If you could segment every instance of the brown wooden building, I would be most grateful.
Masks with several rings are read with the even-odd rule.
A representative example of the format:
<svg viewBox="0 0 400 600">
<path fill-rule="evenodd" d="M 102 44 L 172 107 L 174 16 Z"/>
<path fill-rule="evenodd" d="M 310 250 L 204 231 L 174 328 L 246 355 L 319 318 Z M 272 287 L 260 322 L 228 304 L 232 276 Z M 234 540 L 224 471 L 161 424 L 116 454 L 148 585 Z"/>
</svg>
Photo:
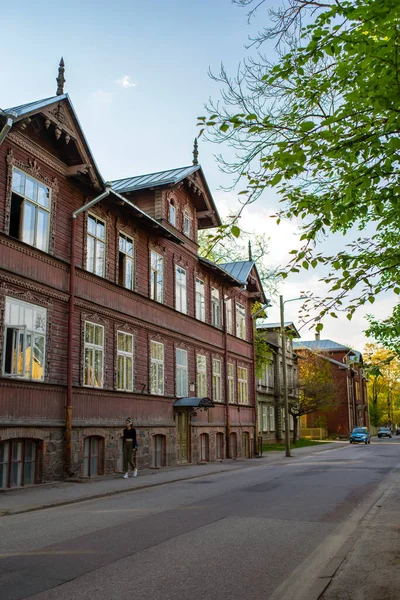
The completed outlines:
<svg viewBox="0 0 400 600">
<path fill-rule="evenodd" d="M 17 486 L 52 480 L 73 473 L 84 477 L 120 471 L 122 447 L 121 432 L 127 415 L 133 419 L 139 437 L 139 467 L 154 467 L 253 455 L 256 417 L 253 330 L 250 306 L 255 299 L 265 301 L 254 263 L 248 263 L 240 278 L 233 275 L 233 265 L 220 267 L 198 256 L 197 230 L 218 226 L 220 219 L 195 150 L 192 166 L 105 183 L 97 167 L 68 94 L 63 93 L 63 66 L 60 62 L 57 96 L 0 112 L 0 487 Z"/>
</svg>

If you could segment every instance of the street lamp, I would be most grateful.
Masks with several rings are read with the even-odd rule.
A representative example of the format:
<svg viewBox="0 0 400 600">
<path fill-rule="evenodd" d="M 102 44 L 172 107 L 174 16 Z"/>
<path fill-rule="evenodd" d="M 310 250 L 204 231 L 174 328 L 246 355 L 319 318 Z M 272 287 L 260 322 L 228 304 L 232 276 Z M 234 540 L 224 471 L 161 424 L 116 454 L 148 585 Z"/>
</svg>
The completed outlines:
<svg viewBox="0 0 400 600">
<path fill-rule="evenodd" d="M 282 295 L 280 295 L 280 330 L 282 349 L 282 359 L 283 381 L 284 410 L 285 432 L 285 453 L 286 457 L 291 457 L 290 448 L 290 430 L 289 421 L 288 398 L 287 376 L 286 357 L 286 340 L 284 318 L 284 305 L 289 302 L 300 300 L 307 299 L 307 296 L 303 296 L 290 299 L 284 301 Z"/>
</svg>

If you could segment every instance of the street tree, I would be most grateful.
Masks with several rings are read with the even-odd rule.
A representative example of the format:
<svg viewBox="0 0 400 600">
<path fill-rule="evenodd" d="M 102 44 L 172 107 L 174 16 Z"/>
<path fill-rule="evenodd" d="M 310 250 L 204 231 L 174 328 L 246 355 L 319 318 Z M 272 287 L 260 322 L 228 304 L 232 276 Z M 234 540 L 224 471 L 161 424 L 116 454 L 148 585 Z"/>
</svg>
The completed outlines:
<svg viewBox="0 0 400 600">
<path fill-rule="evenodd" d="M 293 442 L 296 442 L 298 435 L 298 423 L 301 416 L 317 412 L 324 412 L 335 409 L 337 405 L 334 382 L 329 361 L 313 352 L 308 350 L 298 350 L 299 359 L 298 364 L 299 390 L 299 394 L 298 398 L 289 398 L 289 412 L 293 418 Z"/>
<path fill-rule="evenodd" d="M 365 363 L 365 367 L 368 377 L 368 384 L 369 410 L 371 425 L 376 427 L 387 424 L 400 423 L 400 359 L 390 350 L 376 343 L 370 343 L 365 346 L 363 354 Z"/>
<path fill-rule="evenodd" d="M 400 294 L 400 183 L 399 179 L 400 125 L 400 28 L 398 0 L 287 0 L 286 7 L 268 12 L 268 23 L 249 44 L 259 51 L 240 65 L 235 76 L 231 77 L 223 66 L 219 75 L 212 75 L 222 85 L 222 99 L 217 102 L 210 101 L 206 116 L 199 117 L 201 132 L 211 141 L 234 148 L 235 159 L 219 157 L 221 168 L 234 176 L 234 185 L 240 185 L 241 208 L 256 200 L 266 188 L 274 188 L 280 196 L 281 206 L 276 215 L 277 224 L 283 219 L 298 219 L 301 224 L 301 247 L 292 251 L 292 258 L 283 275 L 322 267 L 322 278 L 329 290 L 324 297 L 309 299 L 303 309 L 304 320 L 318 318 L 317 331 L 322 329 L 321 319 L 328 314 L 337 318 L 337 311 L 344 310 L 349 320 L 360 306 L 374 302 L 377 296 L 390 290 Z M 324 242 L 330 234 L 349 234 L 351 241 L 335 253 L 325 252 Z M 250 7 L 250 18 L 265 5 L 265 0 L 236 0 L 237 4 Z M 276 40 L 276 62 L 263 54 L 263 43 Z M 390 317 L 398 326 L 400 314 L 398 307 Z M 383 327 L 379 330 L 383 340 L 390 332 Z"/>
</svg>

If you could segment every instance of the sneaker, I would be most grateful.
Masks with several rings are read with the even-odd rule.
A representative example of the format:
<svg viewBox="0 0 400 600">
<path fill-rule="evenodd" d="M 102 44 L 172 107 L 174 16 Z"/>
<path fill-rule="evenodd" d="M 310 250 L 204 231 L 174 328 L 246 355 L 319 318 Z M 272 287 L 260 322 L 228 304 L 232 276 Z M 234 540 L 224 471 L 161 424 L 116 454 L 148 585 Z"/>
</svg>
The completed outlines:
<svg viewBox="0 0 400 600">
<path fill-rule="evenodd" d="M 125 473 L 123 476 L 124 479 L 127 479 L 128 477 L 128 473 Z"/>
<path fill-rule="evenodd" d="M 133 472 L 132 476 L 135 477 L 137 477 L 138 472 L 136 468 Z"/>
</svg>

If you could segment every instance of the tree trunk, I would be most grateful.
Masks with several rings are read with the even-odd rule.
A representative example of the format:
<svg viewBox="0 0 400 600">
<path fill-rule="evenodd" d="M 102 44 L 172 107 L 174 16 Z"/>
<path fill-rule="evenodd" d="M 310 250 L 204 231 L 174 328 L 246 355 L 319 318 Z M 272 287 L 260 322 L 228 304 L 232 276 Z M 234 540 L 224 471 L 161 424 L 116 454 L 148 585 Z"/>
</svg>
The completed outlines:
<svg viewBox="0 0 400 600">
<path fill-rule="evenodd" d="M 298 436 L 298 416 L 293 416 L 293 443 L 296 443 Z"/>
</svg>

